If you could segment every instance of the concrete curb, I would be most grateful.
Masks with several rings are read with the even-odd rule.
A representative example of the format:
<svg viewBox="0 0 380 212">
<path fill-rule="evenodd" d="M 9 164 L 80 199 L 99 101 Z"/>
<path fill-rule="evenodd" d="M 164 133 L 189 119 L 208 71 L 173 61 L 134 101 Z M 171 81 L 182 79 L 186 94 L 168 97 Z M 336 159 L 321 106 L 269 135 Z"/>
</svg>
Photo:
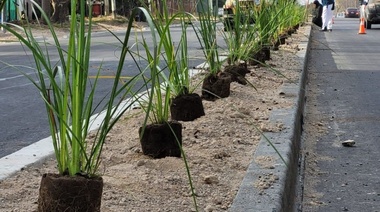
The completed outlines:
<svg viewBox="0 0 380 212">
<path fill-rule="evenodd" d="M 282 91 L 286 98 L 292 98 L 294 107 L 289 109 L 274 110 L 271 115 L 270 120 L 272 123 L 280 122 L 284 124 L 284 130 L 277 133 L 264 133 L 254 155 L 253 159 L 248 168 L 237 194 L 229 211 L 234 212 L 258 211 L 263 212 L 293 211 L 296 198 L 296 189 L 298 172 L 300 144 L 301 136 L 305 94 L 307 57 L 309 50 L 309 39 L 311 30 L 311 26 L 307 24 L 305 35 L 299 46 L 301 50 L 297 54 L 301 63 L 301 72 L 298 84 L 287 84 L 283 86 Z M 270 166 L 264 166 L 259 163 L 260 159 L 266 159 L 271 162 Z M 267 142 L 271 141 L 286 162 L 287 166 L 285 164 L 272 146 Z"/>
</svg>

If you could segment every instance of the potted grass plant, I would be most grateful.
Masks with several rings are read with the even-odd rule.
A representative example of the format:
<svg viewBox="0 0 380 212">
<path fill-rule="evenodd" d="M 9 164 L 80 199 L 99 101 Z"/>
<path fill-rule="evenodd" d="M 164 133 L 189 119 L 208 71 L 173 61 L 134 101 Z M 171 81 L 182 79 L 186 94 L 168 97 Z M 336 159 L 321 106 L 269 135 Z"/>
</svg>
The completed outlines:
<svg viewBox="0 0 380 212">
<path fill-rule="evenodd" d="M 127 28 L 121 50 L 117 69 L 113 83 L 108 95 L 103 98 L 104 110 L 96 117 L 101 117 L 101 122 L 95 132 L 95 136 L 88 140 L 87 136 L 93 123 L 94 111 L 101 105 L 94 101 L 100 68 L 97 72 L 97 77 L 91 83 L 89 78 L 90 68 L 90 54 L 92 26 L 91 9 L 90 10 L 88 20 L 85 16 L 86 0 L 71 0 L 71 11 L 76 11 L 79 7 L 79 14 L 71 13 L 70 28 L 70 33 L 67 45 L 60 42 L 48 17 L 37 3 L 32 0 L 30 1 L 41 14 L 49 29 L 54 42 L 53 46 L 59 57 L 59 62 L 54 64 L 50 61 L 51 57 L 47 42 L 38 41 L 34 38 L 32 29 L 28 25 L 20 32 L 6 24 L 0 25 L 6 30 L 18 38 L 22 44 L 30 50 L 34 60 L 36 79 L 24 74 L 35 86 L 45 104 L 46 112 L 48 118 L 54 152 L 57 163 L 58 173 L 46 173 L 42 176 L 39 193 L 38 204 L 38 211 L 100 211 L 103 184 L 103 180 L 98 170 L 101 160 L 101 155 L 106 137 L 115 123 L 134 102 L 123 102 L 124 97 L 131 92 L 137 79 L 138 75 L 121 84 L 120 82 L 124 61 L 128 51 L 128 40 L 132 27 Z M 0 9 L 4 7 L 6 0 L 1 2 Z M 132 26 L 131 20 L 128 25 Z"/>
<path fill-rule="evenodd" d="M 299 26 L 302 22 L 304 19 L 304 10 L 298 3 L 290 1 L 289 1 L 282 0 L 277 2 L 276 7 L 276 11 L 277 9 L 278 13 L 275 17 L 278 25 L 277 29 L 272 35 L 272 45 L 273 43 L 272 49 L 277 50 L 279 45 L 284 44 L 285 44 L 285 39 L 291 35 L 293 33 L 295 33 Z"/>
<path fill-rule="evenodd" d="M 266 60 L 270 60 L 270 49 L 272 37 L 274 33 L 278 30 L 278 23 L 279 13 L 275 6 L 278 5 L 274 2 L 266 0 L 262 0 L 257 10 L 254 10 L 255 22 L 255 29 L 253 30 L 257 32 L 259 43 L 259 47 L 253 50 L 250 54 L 250 64 L 263 64 Z"/>
<path fill-rule="evenodd" d="M 217 17 L 213 13 L 211 8 L 203 2 L 199 2 L 201 10 L 198 15 L 199 26 L 193 25 L 194 30 L 202 49 L 208 67 L 204 67 L 209 71 L 203 81 L 202 88 L 202 97 L 203 99 L 212 101 L 220 98 L 224 98 L 230 96 L 230 89 L 231 77 L 229 73 L 222 72 L 222 61 L 219 56 L 217 40 Z"/>
<path fill-rule="evenodd" d="M 236 1 L 235 11 L 236 11 L 233 17 L 233 23 L 241 23 L 236 27 L 229 29 L 231 30 L 226 30 L 222 33 L 224 40 L 227 45 L 227 64 L 224 68 L 224 71 L 230 74 L 232 82 L 237 82 L 244 85 L 249 82 L 245 79 L 246 74 L 250 72 L 247 65 L 248 58 L 247 56 L 250 51 L 257 46 L 258 41 L 256 33 L 254 31 L 254 27 L 252 24 L 253 16 L 253 12 L 252 12 L 255 8 L 254 2 L 252 0 L 252 4 L 245 5 L 244 10 L 241 12 L 240 1 Z M 244 14 L 244 18 L 242 17 Z"/>
<path fill-rule="evenodd" d="M 182 157 L 185 165 L 192 197 L 194 203 L 195 211 L 198 211 L 195 189 L 193 185 L 189 167 L 186 156 L 182 147 L 182 124 L 176 120 L 170 120 L 169 115 L 172 105 L 173 97 L 189 94 L 190 82 L 187 64 L 187 27 L 185 23 L 191 15 L 181 12 L 169 17 L 166 5 L 166 0 L 162 1 L 165 13 L 161 14 L 153 9 L 158 16 L 155 20 L 151 12 L 142 7 L 135 8 L 134 10 L 145 15 L 151 34 L 151 39 L 153 46 L 149 45 L 147 39 L 143 35 L 141 41 L 137 41 L 129 51 L 133 58 L 135 58 L 136 65 L 141 73 L 148 73 L 149 76 L 143 75 L 142 79 L 144 80 L 147 92 L 147 96 L 138 100 L 145 113 L 145 118 L 143 124 L 139 129 L 139 136 L 143 154 L 147 155 L 155 159 L 166 157 Z M 174 44 L 170 30 L 171 23 L 178 18 L 181 22 L 182 34 L 177 47 Z"/>
<path fill-rule="evenodd" d="M 146 115 L 143 124 L 139 129 L 139 136 L 143 154 L 147 155 L 153 158 L 174 157 L 181 157 L 182 135 L 182 124 L 175 120 L 169 120 L 170 116 L 170 108 L 172 91 L 176 90 L 178 94 L 187 93 L 186 89 L 183 85 L 177 87 L 170 83 L 171 75 L 171 71 L 179 71 L 176 61 L 171 37 L 169 29 L 170 25 L 170 20 L 164 20 L 165 16 L 158 14 L 157 19 L 153 19 L 153 15 L 144 8 L 141 7 L 136 9 L 142 12 L 145 16 L 151 33 L 152 47 L 148 44 L 147 39 L 143 36 L 141 41 L 136 42 L 134 46 L 137 50 L 132 53 L 136 59 L 136 66 L 143 72 L 147 72 L 150 76 L 143 76 L 147 91 L 147 98 L 142 99 L 140 103 Z"/>
<path fill-rule="evenodd" d="M 147 73 L 147 75 L 142 75 L 147 92 L 138 100 L 145 113 L 145 119 L 138 131 L 143 154 L 156 159 L 167 157 L 180 157 L 182 156 L 185 166 L 195 210 L 198 211 L 195 189 L 193 185 L 189 167 L 186 156 L 182 147 L 182 124 L 176 120 L 169 120 L 170 107 L 173 95 L 178 96 L 183 95 L 189 92 L 188 88 L 190 84 L 186 60 L 187 56 L 186 33 L 186 25 L 181 25 L 183 34 L 179 42 L 178 50 L 176 52 L 170 32 L 170 25 L 178 16 L 181 20 L 181 24 L 184 24 L 183 19 L 185 17 L 183 13 L 175 14 L 170 19 L 166 10 L 163 16 L 154 9 L 148 11 L 143 7 L 139 7 L 132 10 L 145 16 L 151 35 L 148 42 L 143 34 L 141 40 L 136 38 L 136 43 L 128 50 L 135 61 L 140 73 Z M 152 11 L 159 16 L 153 19 Z M 153 46 L 148 45 L 151 40 Z M 162 4 L 166 5 L 166 1 L 164 0 Z"/>
<path fill-rule="evenodd" d="M 193 16 L 187 13 L 182 9 L 177 13 L 170 17 L 167 9 L 164 8 L 161 20 L 164 22 L 154 22 L 158 34 L 162 43 L 162 48 L 164 52 L 163 56 L 168 74 L 168 78 L 165 79 L 165 83 L 169 85 L 171 93 L 170 102 L 170 112 L 172 120 L 183 121 L 192 121 L 204 115 L 205 115 L 201 97 L 196 93 L 194 91 L 196 87 L 191 85 L 191 77 L 189 72 L 189 68 L 188 59 L 189 61 L 188 48 L 187 31 L 192 20 Z M 180 40 L 177 42 L 173 40 L 170 28 L 174 21 L 179 21 L 181 26 L 181 33 Z M 168 8 L 165 0 L 163 2 L 163 7 Z"/>
<path fill-rule="evenodd" d="M 290 20 L 290 19 L 295 18 L 290 14 L 294 11 L 291 11 L 293 3 L 294 2 L 282 1 L 277 1 L 273 8 L 276 12 L 273 11 L 272 14 L 273 18 L 276 23 L 277 27 L 276 31 L 274 31 L 271 37 L 271 49 L 274 50 L 278 50 L 278 48 L 280 44 L 284 44 L 286 38 L 289 36 L 287 32 L 284 32 L 284 29 L 286 29 Z M 276 18 L 274 14 L 277 14 L 277 18 Z"/>
<path fill-rule="evenodd" d="M 194 92 L 195 88 L 199 85 L 192 86 L 191 81 L 191 76 L 190 76 L 188 60 L 189 58 L 188 54 L 187 37 L 187 23 L 191 21 L 185 21 L 190 18 L 188 15 L 182 16 L 186 14 L 181 13 L 180 16 L 182 31 L 181 39 L 178 44 L 176 52 L 175 49 L 174 42 L 167 42 L 165 46 L 166 60 L 168 64 L 169 76 L 168 82 L 171 87 L 172 95 L 170 105 L 171 120 L 186 121 L 192 121 L 200 117 L 205 115 L 203 104 L 200 95 Z"/>
<path fill-rule="evenodd" d="M 289 16 L 294 17 L 289 19 L 290 24 L 293 29 L 298 30 L 298 29 L 307 19 L 307 8 L 301 5 L 294 2 L 291 6 L 289 10 Z M 292 12 L 292 13 L 290 12 L 291 10 Z"/>
</svg>

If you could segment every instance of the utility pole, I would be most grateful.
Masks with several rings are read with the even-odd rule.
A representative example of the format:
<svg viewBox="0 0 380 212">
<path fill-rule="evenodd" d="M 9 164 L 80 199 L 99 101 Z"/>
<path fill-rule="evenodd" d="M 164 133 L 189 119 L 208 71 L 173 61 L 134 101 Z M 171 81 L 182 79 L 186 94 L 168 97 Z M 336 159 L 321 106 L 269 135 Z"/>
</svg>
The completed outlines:
<svg viewBox="0 0 380 212">
<path fill-rule="evenodd" d="M 114 19 L 116 19 L 116 0 L 111 0 L 111 10 L 113 18 Z"/>
<path fill-rule="evenodd" d="M 1 11 L 1 18 L 0 16 L 1 20 L 1 23 L 3 26 L 4 22 L 4 7 Z M 1 32 L 4 33 L 5 33 L 5 31 L 4 27 L 1 27 Z"/>
</svg>

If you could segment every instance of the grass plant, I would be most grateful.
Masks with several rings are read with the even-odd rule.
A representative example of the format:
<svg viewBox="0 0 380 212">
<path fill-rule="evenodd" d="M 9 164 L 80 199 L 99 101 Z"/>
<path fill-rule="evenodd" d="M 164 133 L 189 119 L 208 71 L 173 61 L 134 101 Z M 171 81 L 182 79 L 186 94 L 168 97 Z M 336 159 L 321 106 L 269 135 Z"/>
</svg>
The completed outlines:
<svg viewBox="0 0 380 212">
<path fill-rule="evenodd" d="M 193 23 L 193 27 L 197 37 L 200 44 L 207 63 L 210 74 L 216 76 L 221 70 L 222 62 L 219 56 L 219 49 L 217 41 L 217 33 L 218 31 L 217 26 L 218 18 L 214 14 L 209 6 L 200 1 L 197 2 L 200 6 L 201 10 L 198 14 L 199 27 Z"/>
<path fill-rule="evenodd" d="M 135 46 L 136 50 L 132 53 L 136 58 L 136 64 L 142 72 L 146 71 L 151 75 L 145 79 L 149 97 L 143 108 L 146 110 L 146 117 L 145 124 L 149 121 L 153 123 L 166 123 L 169 119 L 170 102 L 171 98 L 186 94 L 192 93 L 195 88 L 190 88 L 191 78 L 188 63 L 189 58 L 188 54 L 187 35 L 188 24 L 194 16 L 184 12 L 179 12 L 170 16 L 168 10 L 164 9 L 162 14 L 156 12 L 156 16 L 144 8 L 137 8 L 142 11 L 147 19 L 147 22 L 150 29 L 153 46 L 151 48 L 148 39 L 142 36 L 142 41 L 136 42 Z M 173 38 L 170 28 L 173 23 L 178 23 L 178 20 L 181 25 L 181 34 L 180 39 L 176 42 Z M 167 8 L 166 1 L 163 1 L 163 8 Z M 145 63 L 148 67 L 142 67 Z"/>
<path fill-rule="evenodd" d="M 136 50 L 130 53 L 136 58 L 136 65 L 141 71 L 139 72 L 147 72 L 151 75 L 149 76 L 144 75 L 143 79 L 147 90 L 148 97 L 141 102 L 142 107 L 145 111 L 146 117 L 143 125 L 145 126 L 148 122 L 159 124 L 163 124 L 168 122 L 169 118 L 171 88 L 167 82 L 167 77 L 164 71 L 162 55 L 162 50 L 164 42 L 171 42 L 170 34 L 166 34 L 168 29 L 169 25 L 156 28 L 156 24 L 151 13 L 144 8 L 140 7 L 134 10 L 141 10 L 144 14 L 147 20 L 148 25 L 150 29 L 152 42 L 152 48 L 146 37 L 142 36 L 142 40 L 136 42 L 134 46 Z M 169 36 L 168 38 L 164 36 Z"/>
<path fill-rule="evenodd" d="M 190 77 L 188 62 L 189 58 L 188 53 L 188 49 L 187 30 L 189 26 L 188 23 L 190 23 L 193 16 L 190 14 L 183 12 L 174 13 L 171 17 L 168 10 L 164 8 L 161 20 L 163 22 L 154 22 L 156 30 L 160 37 L 160 44 L 162 44 L 163 54 L 163 59 L 166 65 L 165 69 L 169 70 L 168 71 L 169 77 L 165 81 L 170 87 L 171 92 L 172 96 L 176 97 L 182 95 L 192 93 L 193 90 L 190 90 Z M 171 34 L 170 27 L 173 23 L 179 21 L 181 28 L 181 35 L 180 40 L 176 43 L 173 39 Z M 167 8 L 168 6 L 164 0 L 163 3 L 163 7 Z"/>
<path fill-rule="evenodd" d="M 265 46 L 270 45 L 271 37 L 278 29 L 279 25 L 277 21 L 276 21 L 278 17 L 278 10 L 276 10 L 276 4 L 267 0 L 261 0 L 260 3 L 259 7 L 255 12 L 255 29 L 254 29 L 258 34 L 258 38 L 261 46 Z"/>
<path fill-rule="evenodd" d="M 100 69 L 97 72 L 97 77 L 91 82 L 89 78 L 92 25 L 91 8 L 89 12 L 90 16 L 85 19 L 85 10 L 87 6 L 85 1 L 71 0 L 71 11 L 76 11 L 77 5 L 80 9 L 79 14 L 71 13 L 70 32 L 67 48 L 61 43 L 49 18 L 35 1 L 29 1 L 39 10 L 49 29 L 53 40 L 55 50 L 59 57 L 59 62 L 54 64 L 50 61 L 52 52 L 48 51 L 48 45 L 46 41 L 40 42 L 36 40 L 30 27 L 26 26 L 22 28 L 22 33 L 17 32 L 7 24 L 1 26 L 18 38 L 22 45 L 26 46 L 31 52 L 34 60 L 36 79 L 24 74 L 35 86 L 45 104 L 51 134 L 59 173 L 73 176 L 80 173 L 90 176 L 97 175 L 104 143 L 107 135 L 116 122 L 134 102 L 123 102 L 124 97 L 131 92 L 138 77 L 134 77 L 122 84 L 120 78 L 123 68 L 124 60 L 128 52 L 128 43 L 131 27 L 127 28 L 114 80 L 108 95 L 103 98 L 104 108 L 102 122 L 96 131 L 95 136 L 91 141 L 86 140 L 95 112 L 101 105 L 94 102 Z M 0 9 L 5 5 L 3 0 Z"/>
<path fill-rule="evenodd" d="M 150 46 L 148 40 L 143 36 L 141 41 L 137 41 L 134 46 L 137 50 L 131 53 L 136 59 L 135 61 L 138 68 L 143 72 L 147 72 L 151 75 L 148 77 L 144 75 L 144 79 L 148 97 L 141 103 L 142 107 L 146 114 L 140 135 L 140 140 L 144 132 L 146 126 L 151 123 L 156 124 L 167 124 L 169 120 L 170 101 L 172 97 L 190 93 L 190 79 L 188 65 L 187 42 L 187 23 L 192 15 L 182 12 L 177 13 L 170 16 L 167 9 L 164 9 L 162 14 L 157 12 L 154 18 L 152 13 L 141 6 L 134 11 L 142 11 L 145 16 L 151 33 L 151 37 L 153 46 Z M 198 211 L 195 190 L 193 186 L 189 167 L 187 161 L 186 155 L 179 140 L 173 130 L 171 129 L 181 150 L 181 154 L 183 158 L 188 177 L 194 204 L 196 211 Z M 177 46 L 175 44 L 170 29 L 172 23 L 177 22 L 179 18 L 181 25 L 181 36 Z M 166 1 L 163 1 L 163 8 L 167 8 Z"/>
<path fill-rule="evenodd" d="M 246 10 L 241 10 L 239 1 L 236 2 L 235 14 L 233 18 L 233 22 L 238 24 L 234 24 L 234 26 L 231 30 L 227 30 L 222 33 L 224 40 L 227 45 L 227 49 L 228 53 L 227 60 L 229 65 L 237 65 L 242 62 L 247 61 L 249 56 L 249 53 L 258 48 L 258 44 L 257 33 L 255 33 L 255 29 L 253 23 L 251 23 L 254 18 L 253 12 L 256 6 L 251 4 Z"/>
</svg>

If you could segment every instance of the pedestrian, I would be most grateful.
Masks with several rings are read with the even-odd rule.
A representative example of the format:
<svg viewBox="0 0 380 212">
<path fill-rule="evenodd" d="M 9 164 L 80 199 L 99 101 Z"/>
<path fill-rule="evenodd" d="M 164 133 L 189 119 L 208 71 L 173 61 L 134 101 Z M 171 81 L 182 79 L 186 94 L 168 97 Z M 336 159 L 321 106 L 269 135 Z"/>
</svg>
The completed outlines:
<svg viewBox="0 0 380 212">
<path fill-rule="evenodd" d="M 312 23 L 313 23 L 319 27 L 322 27 L 322 13 L 323 7 L 321 3 L 317 0 L 315 0 L 313 3 L 314 5 L 312 13 L 313 17 L 312 19 Z"/>
<path fill-rule="evenodd" d="M 321 31 L 327 31 L 331 32 L 332 30 L 332 24 L 333 12 L 335 5 L 335 0 L 322 0 L 323 11 L 322 12 L 322 24 Z"/>
<path fill-rule="evenodd" d="M 368 0 L 359 0 L 359 3 L 362 5 L 367 5 L 368 4 Z"/>
<path fill-rule="evenodd" d="M 367 7 L 368 1 L 369 0 L 359 0 L 360 6 L 361 4 L 360 9 L 360 18 L 364 18 L 364 12 L 366 5 Z"/>
</svg>

